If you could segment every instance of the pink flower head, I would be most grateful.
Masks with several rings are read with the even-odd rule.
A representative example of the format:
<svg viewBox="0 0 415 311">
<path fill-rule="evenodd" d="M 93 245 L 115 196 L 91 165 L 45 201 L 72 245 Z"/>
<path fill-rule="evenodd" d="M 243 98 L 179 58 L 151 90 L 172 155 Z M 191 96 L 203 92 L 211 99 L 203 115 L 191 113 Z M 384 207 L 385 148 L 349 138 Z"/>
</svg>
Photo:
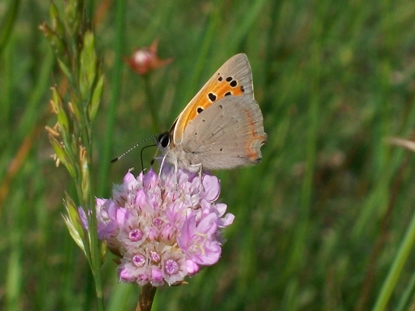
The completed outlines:
<svg viewBox="0 0 415 311">
<path fill-rule="evenodd" d="M 173 167 L 165 167 L 159 175 L 152 170 L 134 177 L 129 171 L 125 176 L 122 184 L 114 186 L 112 199 L 97 199 L 96 204 L 99 238 L 107 242 L 111 251 L 121 257 L 120 264 L 118 268 L 119 280 L 125 282 L 135 282 L 141 285 L 150 284 L 156 286 L 180 284 L 187 275 L 194 275 L 203 267 L 215 264 L 220 259 L 222 240 L 222 230 L 233 222 L 235 216 L 226 212 L 226 203 L 215 203 L 220 193 L 220 184 L 218 179 L 214 176 L 206 174 L 198 175 L 179 168 L 176 173 Z M 85 226 L 87 227 L 86 216 L 81 214 Z"/>
<path fill-rule="evenodd" d="M 172 58 L 164 60 L 160 59 L 157 53 L 158 40 L 156 39 L 150 47 L 136 49 L 133 53 L 129 58 L 125 58 L 126 63 L 136 72 L 141 75 L 145 75 L 153 70 L 166 65 L 170 63 L 173 59 Z"/>
</svg>

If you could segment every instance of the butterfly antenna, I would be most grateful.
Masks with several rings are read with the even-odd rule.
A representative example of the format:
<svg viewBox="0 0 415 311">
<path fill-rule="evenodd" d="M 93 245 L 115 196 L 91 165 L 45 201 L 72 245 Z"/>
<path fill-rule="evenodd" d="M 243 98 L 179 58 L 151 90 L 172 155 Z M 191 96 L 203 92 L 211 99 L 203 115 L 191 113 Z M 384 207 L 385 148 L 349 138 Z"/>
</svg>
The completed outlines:
<svg viewBox="0 0 415 311">
<path fill-rule="evenodd" d="M 140 156 L 141 162 L 141 166 L 142 170 L 144 169 L 143 158 L 143 153 L 144 149 L 151 147 L 155 147 L 158 145 L 154 144 L 152 144 L 150 145 L 145 146 L 141 149 Z M 154 158 L 151 162 L 151 165 L 153 165 Z"/>
<path fill-rule="evenodd" d="M 119 156 L 111 160 L 111 163 L 117 162 L 119 160 L 127 154 L 133 150 L 138 147 L 145 142 L 151 139 L 156 139 L 157 136 L 156 135 L 152 135 L 141 141 L 123 153 Z M 141 162 L 143 165 L 142 154 L 142 150 L 141 153 Z M 152 146 L 154 145 L 149 145 Z M 148 145 L 147 147 L 149 147 Z"/>
</svg>

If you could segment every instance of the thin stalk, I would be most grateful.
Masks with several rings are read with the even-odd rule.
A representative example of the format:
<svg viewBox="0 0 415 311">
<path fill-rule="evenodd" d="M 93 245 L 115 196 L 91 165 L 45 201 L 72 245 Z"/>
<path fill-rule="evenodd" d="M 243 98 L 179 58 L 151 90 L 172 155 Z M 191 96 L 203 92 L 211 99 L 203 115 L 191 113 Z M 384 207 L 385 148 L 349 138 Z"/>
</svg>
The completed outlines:
<svg viewBox="0 0 415 311">
<path fill-rule="evenodd" d="M 7 11 L 4 15 L 4 19 L 0 25 L 0 55 L 7 44 L 9 39 L 12 32 L 13 27 L 16 21 L 17 14 L 20 3 L 20 0 L 14 0 L 9 2 L 9 6 Z"/>
<path fill-rule="evenodd" d="M 221 18 L 222 9 L 222 1 L 219 0 L 214 2 L 212 14 L 209 16 L 207 28 L 201 44 L 200 51 L 194 66 L 191 77 L 188 84 L 187 91 L 184 96 L 185 101 L 190 99 L 191 96 L 195 91 L 204 67 L 207 56 L 210 48 L 215 39 L 215 35 L 218 29 L 219 22 Z"/>
<path fill-rule="evenodd" d="M 320 117 L 321 67 L 321 41 L 326 7 L 324 3 L 318 3 L 315 8 L 315 13 L 311 38 L 312 42 L 311 49 L 311 59 L 309 71 L 314 75 L 310 76 L 310 101 L 307 116 L 307 142 L 305 148 L 306 157 L 305 160 L 305 171 L 302 185 L 300 203 L 301 208 L 296 231 L 293 242 L 292 250 L 288 260 L 288 265 L 285 270 L 286 277 L 290 279 L 289 286 L 292 291 L 286 292 L 289 306 L 289 310 L 299 310 L 299 304 L 298 296 L 301 289 L 301 272 L 305 265 L 308 251 L 308 242 L 310 238 L 310 209 L 312 204 L 313 188 L 316 160 L 318 132 Z"/>
<path fill-rule="evenodd" d="M 124 43 L 125 21 L 125 0 L 116 1 L 116 32 L 114 45 L 115 53 L 115 59 L 112 73 L 111 90 L 111 99 L 108 105 L 108 110 L 106 122 L 105 121 L 107 127 L 105 133 L 103 145 L 103 152 L 101 152 L 101 163 L 99 173 L 99 181 L 106 181 L 108 178 L 110 161 L 111 159 L 111 148 L 113 147 L 114 135 L 113 137 L 116 109 L 117 105 L 118 105 L 121 92 L 121 74 L 123 66 L 122 57 Z M 98 196 L 102 195 L 108 183 L 100 182 L 97 191 Z"/>
<path fill-rule="evenodd" d="M 406 261 L 415 243 L 415 213 L 414 213 L 411 220 L 410 224 L 406 232 L 403 240 L 401 244 L 396 257 L 386 279 L 383 284 L 379 295 L 374 306 L 373 311 L 381 311 L 385 309 L 390 298 L 396 285 L 398 279 Z"/>
<path fill-rule="evenodd" d="M 415 273 L 412 274 L 414 275 L 412 275 L 408 285 L 407 285 L 403 295 L 402 296 L 400 300 L 397 308 L 396 311 L 402 311 L 409 310 L 410 306 L 410 300 L 413 296 L 415 292 Z"/>
<path fill-rule="evenodd" d="M 149 74 L 145 74 L 144 76 L 143 74 L 144 86 L 144 91 L 146 95 L 147 101 L 146 99 L 147 106 L 150 111 L 152 119 L 153 129 L 154 129 L 155 133 L 159 133 L 160 131 L 159 119 L 158 114 L 156 109 L 158 105 L 155 103 L 150 84 L 150 76 Z"/>
</svg>

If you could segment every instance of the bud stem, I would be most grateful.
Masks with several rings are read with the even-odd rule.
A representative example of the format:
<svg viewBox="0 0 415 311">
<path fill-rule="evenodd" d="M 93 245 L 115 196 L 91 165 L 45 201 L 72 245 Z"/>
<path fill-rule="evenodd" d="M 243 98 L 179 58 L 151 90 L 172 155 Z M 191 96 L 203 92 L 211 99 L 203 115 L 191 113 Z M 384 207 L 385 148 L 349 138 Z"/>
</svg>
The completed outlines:
<svg viewBox="0 0 415 311">
<path fill-rule="evenodd" d="M 159 134 L 160 130 L 158 114 L 156 110 L 157 106 L 154 100 L 154 99 L 150 84 L 150 76 L 151 75 L 147 74 L 143 76 L 144 84 L 144 88 L 147 99 L 147 105 L 150 111 L 153 123 L 153 128 L 157 134 L 158 132 Z"/>
</svg>

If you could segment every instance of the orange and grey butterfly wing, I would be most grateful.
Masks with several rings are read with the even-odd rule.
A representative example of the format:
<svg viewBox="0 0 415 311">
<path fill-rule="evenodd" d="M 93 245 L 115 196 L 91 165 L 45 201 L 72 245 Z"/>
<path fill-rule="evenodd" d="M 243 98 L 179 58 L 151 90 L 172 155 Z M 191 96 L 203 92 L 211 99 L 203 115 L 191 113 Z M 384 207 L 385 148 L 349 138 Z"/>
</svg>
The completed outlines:
<svg viewBox="0 0 415 311">
<path fill-rule="evenodd" d="M 189 124 L 185 130 L 185 134 L 182 143 L 182 147 L 191 164 L 196 165 L 201 164 L 204 169 L 229 169 L 250 164 L 257 164 L 261 159 L 261 146 L 266 143 L 267 136 L 264 131 L 263 122 L 263 117 L 259 106 L 254 99 L 237 97 L 225 97 L 212 105 L 201 113 L 193 120 Z"/>
<path fill-rule="evenodd" d="M 201 112 L 205 110 L 218 101 L 226 97 L 244 97 L 254 100 L 252 78 L 251 68 L 247 56 L 242 53 L 233 56 L 220 67 L 188 104 L 178 118 L 172 127 L 174 143 L 179 144 L 183 141 L 183 134 L 190 121 L 194 120 Z"/>
</svg>

